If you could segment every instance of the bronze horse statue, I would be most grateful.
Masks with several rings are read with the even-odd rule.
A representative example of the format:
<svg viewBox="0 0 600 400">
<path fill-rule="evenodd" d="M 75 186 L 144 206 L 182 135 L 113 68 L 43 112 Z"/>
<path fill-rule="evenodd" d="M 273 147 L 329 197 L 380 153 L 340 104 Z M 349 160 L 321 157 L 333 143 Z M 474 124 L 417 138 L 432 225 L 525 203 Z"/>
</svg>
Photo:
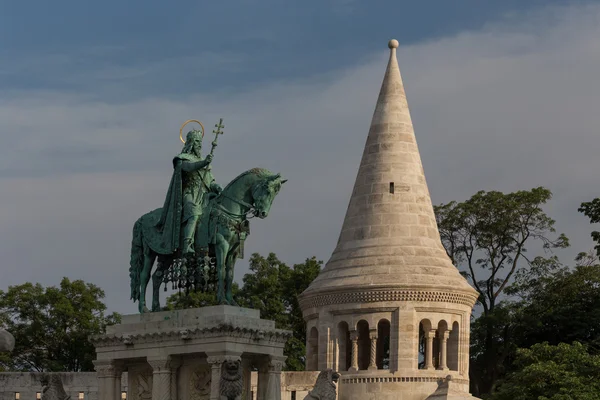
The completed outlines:
<svg viewBox="0 0 600 400">
<path fill-rule="evenodd" d="M 162 283 L 166 284 L 172 282 L 175 286 L 205 290 L 211 285 L 216 289 L 217 302 L 221 304 L 236 305 L 232 297 L 232 287 L 235 261 L 243 252 L 244 241 L 249 232 L 249 217 L 255 216 L 262 219 L 268 216 L 273 201 L 285 181 L 280 175 L 261 168 L 255 168 L 241 174 L 229 183 L 222 192 L 211 199 L 197 226 L 194 241 L 195 256 L 182 255 L 180 249 L 171 254 L 160 254 L 147 237 L 161 234 L 156 232 L 156 222 L 160 217 L 162 209 L 157 209 L 142 216 L 134 224 L 130 263 L 131 299 L 138 302 L 139 313 L 147 312 L 145 295 L 154 263 L 158 258 L 156 271 L 152 274 L 153 286 L 152 311 L 160 311 L 159 290 Z"/>
</svg>

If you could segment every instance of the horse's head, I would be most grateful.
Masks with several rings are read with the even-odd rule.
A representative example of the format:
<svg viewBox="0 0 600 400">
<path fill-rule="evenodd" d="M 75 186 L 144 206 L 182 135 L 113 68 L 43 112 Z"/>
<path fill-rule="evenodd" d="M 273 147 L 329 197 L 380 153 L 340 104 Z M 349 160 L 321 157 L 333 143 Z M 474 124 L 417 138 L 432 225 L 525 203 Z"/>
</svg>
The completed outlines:
<svg viewBox="0 0 600 400">
<path fill-rule="evenodd" d="M 260 218 L 263 219 L 267 217 L 274 199 L 281 187 L 288 179 L 282 179 L 281 174 L 274 174 L 255 184 L 252 190 L 253 204 L 255 211 L 255 215 Z"/>
</svg>

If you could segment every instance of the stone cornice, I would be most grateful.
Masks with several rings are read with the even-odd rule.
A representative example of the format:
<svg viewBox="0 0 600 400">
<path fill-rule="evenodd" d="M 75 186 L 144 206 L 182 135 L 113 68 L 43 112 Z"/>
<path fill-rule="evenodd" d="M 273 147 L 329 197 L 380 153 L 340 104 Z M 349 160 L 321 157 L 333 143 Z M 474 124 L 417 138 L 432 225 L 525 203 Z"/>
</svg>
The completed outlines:
<svg viewBox="0 0 600 400">
<path fill-rule="evenodd" d="M 265 331 L 257 329 L 241 328 L 228 324 L 222 324 L 214 327 L 190 329 L 181 329 L 149 332 L 145 333 L 134 333 L 119 335 L 95 335 L 90 338 L 91 342 L 97 347 L 103 347 L 119 345 L 132 346 L 130 345 L 161 342 L 167 340 L 178 340 L 187 341 L 197 339 L 202 339 L 220 337 L 227 337 L 251 340 L 259 342 L 276 343 L 285 343 L 293 334 L 289 331 L 278 329 Z"/>
<path fill-rule="evenodd" d="M 387 383 L 410 382 L 434 382 L 439 383 L 445 381 L 445 377 L 421 376 L 400 376 L 378 377 L 368 377 L 346 376 L 341 376 L 340 381 L 344 384 L 356 384 L 379 383 Z M 452 378 L 452 383 L 469 384 L 469 379 Z"/>
<path fill-rule="evenodd" d="M 359 303 L 357 304 L 380 302 L 392 302 L 396 301 L 403 302 L 436 302 L 467 305 L 465 306 L 473 307 L 477 299 L 476 294 L 430 289 L 394 289 L 376 288 L 370 289 L 363 287 L 345 288 L 345 290 L 310 293 L 303 293 L 299 300 L 300 306 L 302 310 L 338 304 Z"/>
</svg>

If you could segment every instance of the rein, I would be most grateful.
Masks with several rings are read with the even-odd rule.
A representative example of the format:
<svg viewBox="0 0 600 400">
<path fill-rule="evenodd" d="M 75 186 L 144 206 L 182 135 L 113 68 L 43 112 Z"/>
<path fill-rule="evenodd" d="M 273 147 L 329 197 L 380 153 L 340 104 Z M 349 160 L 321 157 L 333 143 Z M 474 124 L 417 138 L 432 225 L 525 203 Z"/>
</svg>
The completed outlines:
<svg viewBox="0 0 600 400">
<path fill-rule="evenodd" d="M 241 214 L 237 214 L 233 213 L 228 210 L 219 202 L 216 203 L 220 210 L 224 212 L 230 216 L 234 218 L 244 218 L 249 219 L 255 216 L 256 211 L 253 205 L 243 201 L 243 200 L 236 199 L 232 197 L 227 195 L 223 190 L 217 197 L 216 199 L 222 196 L 222 197 L 234 202 L 248 209 L 245 213 Z M 247 216 L 252 215 L 249 217 Z"/>
</svg>

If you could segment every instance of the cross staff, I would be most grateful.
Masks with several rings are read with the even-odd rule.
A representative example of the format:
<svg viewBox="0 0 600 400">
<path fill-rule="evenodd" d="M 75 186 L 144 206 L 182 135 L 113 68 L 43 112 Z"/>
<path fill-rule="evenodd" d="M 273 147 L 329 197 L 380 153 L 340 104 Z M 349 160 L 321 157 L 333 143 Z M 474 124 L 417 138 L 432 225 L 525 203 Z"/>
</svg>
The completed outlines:
<svg viewBox="0 0 600 400">
<path fill-rule="evenodd" d="M 215 138 L 212 142 L 212 147 L 210 153 L 210 155 L 213 155 L 214 150 L 217 145 L 217 142 L 218 136 L 223 134 L 223 131 L 220 129 L 224 128 L 224 125 L 222 124 L 223 120 L 221 117 L 220 120 L 218 124 L 215 124 L 216 130 L 213 130 L 213 133 L 215 133 Z"/>
</svg>

